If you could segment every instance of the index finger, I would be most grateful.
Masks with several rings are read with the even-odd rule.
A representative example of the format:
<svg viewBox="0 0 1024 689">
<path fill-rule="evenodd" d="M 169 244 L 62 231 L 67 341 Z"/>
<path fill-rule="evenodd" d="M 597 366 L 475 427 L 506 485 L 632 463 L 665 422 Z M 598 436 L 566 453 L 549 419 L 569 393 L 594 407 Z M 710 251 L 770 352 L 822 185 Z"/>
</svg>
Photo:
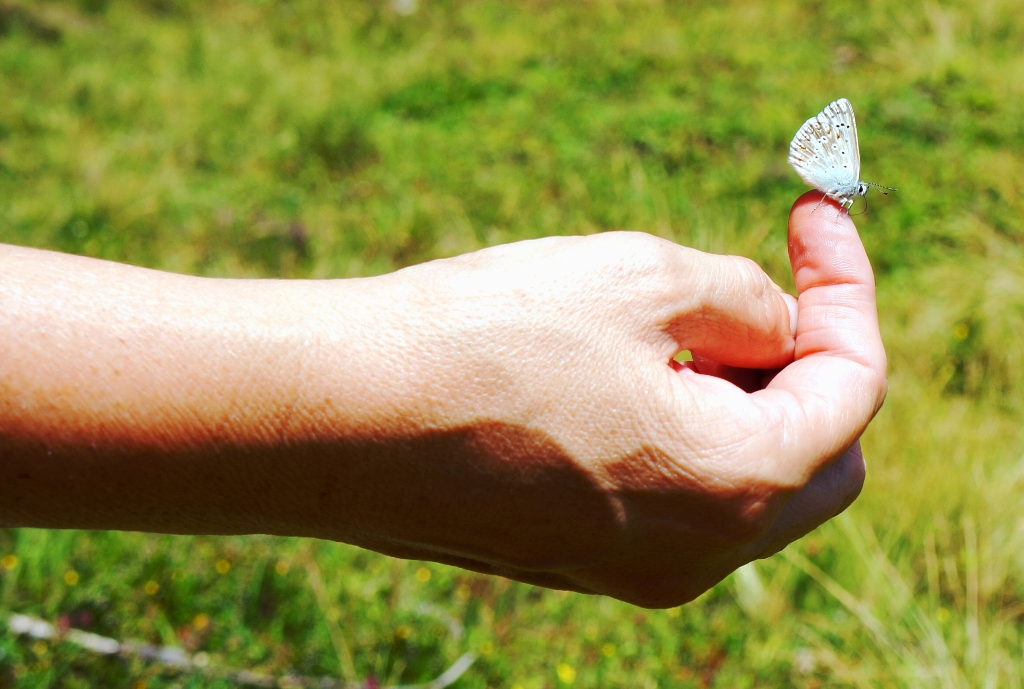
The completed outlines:
<svg viewBox="0 0 1024 689">
<path fill-rule="evenodd" d="M 799 298 L 795 361 L 780 372 L 766 389 L 754 394 L 756 401 L 774 422 L 778 476 L 787 476 L 799 483 L 804 483 L 822 466 L 854 443 L 881 406 L 886 393 L 886 358 L 879 331 L 872 269 L 855 227 L 847 212 L 818 192 L 808 192 L 795 202 L 789 218 L 789 251 Z"/>
</svg>

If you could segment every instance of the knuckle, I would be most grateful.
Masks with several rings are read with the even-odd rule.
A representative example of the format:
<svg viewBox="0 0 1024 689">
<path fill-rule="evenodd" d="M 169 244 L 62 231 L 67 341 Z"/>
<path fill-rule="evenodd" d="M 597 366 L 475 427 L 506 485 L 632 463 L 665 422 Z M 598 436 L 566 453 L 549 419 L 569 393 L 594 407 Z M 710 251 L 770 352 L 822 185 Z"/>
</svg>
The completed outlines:
<svg viewBox="0 0 1024 689">
<path fill-rule="evenodd" d="M 610 264 L 618 274 L 617 278 L 629 286 L 632 292 L 642 292 L 654 295 L 677 292 L 680 269 L 684 264 L 681 258 L 686 249 L 654 236 L 636 232 L 617 232 L 606 236 L 615 242 L 614 250 L 605 252 Z"/>
<path fill-rule="evenodd" d="M 757 497 L 752 500 L 765 506 L 770 506 L 788 498 L 798 492 L 806 486 L 808 479 L 799 472 L 780 469 L 777 463 L 773 469 L 761 472 L 755 481 L 754 495 Z"/>
<path fill-rule="evenodd" d="M 730 501 L 731 509 L 727 519 L 720 520 L 720 533 L 726 544 L 735 547 L 744 546 L 759 540 L 771 529 L 784 502 L 802 487 L 802 481 L 798 478 L 782 472 L 773 472 L 763 468 L 751 471 L 741 483 L 743 489 L 737 489 Z"/>
<path fill-rule="evenodd" d="M 876 400 L 876 410 L 882 406 L 887 395 L 888 389 L 888 380 L 886 375 L 883 371 L 876 374 L 871 382 L 871 389 L 874 391 Z"/>
<path fill-rule="evenodd" d="M 733 264 L 733 268 L 739 277 L 742 283 L 753 296 L 761 298 L 774 295 L 776 291 L 775 285 L 759 264 L 749 258 L 740 256 L 729 256 Z"/>
<path fill-rule="evenodd" d="M 746 503 L 740 506 L 731 518 L 722 524 L 722 535 L 728 544 L 734 546 L 743 546 L 758 540 L 769 530 L 773 521 L 774 511 L 771 505 L 771 501 L 758 499 Z"/>
<path fill-rule="evenodd" d="M 640 233 L 631 233 L 630 238 L 631 245 L 629 253 L 630 263 L 639 274 L 658 276 L 671 273 L 678 264 L 678 254 L 680 247 L 654 236 Z"/>
</svg>

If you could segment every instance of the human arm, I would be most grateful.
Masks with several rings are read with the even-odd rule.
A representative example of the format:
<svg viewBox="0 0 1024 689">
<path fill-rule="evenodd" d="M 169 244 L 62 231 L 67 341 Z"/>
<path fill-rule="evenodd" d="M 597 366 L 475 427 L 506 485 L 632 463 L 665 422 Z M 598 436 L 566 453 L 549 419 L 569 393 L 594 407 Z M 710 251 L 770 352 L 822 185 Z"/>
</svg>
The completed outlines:
<svg viewBox="0 0 1024 689">
<path fill-rule="evenodd" d="M 710 256 L 643 235 L 615 234 L 516 243 L 368 279 L 335 281 L 210 280 L 13 247 L 0 248 L 0 525 L 128 529 L 178 533 L 265 533 L 314 536 L 348 542 L 398 556 L 431 559 L 556 587 L 605 593 L 645 605 L 671 605 L 694 597 L 739 565 L 778 549 L 844 508 L 860 489 L 864 466 L 855 442 L 885 395 L 885 364 L 877 329 L 870 267 L 849 218 L 806 197 L 793 209 L 791 249 L 800 297 L 799 331 L 791 336 L 789 304 L 756 266 L 740 258 Z M 765 389 L 750 394 L 725 381 L 669 363 L 680 350 L 743 369 L 784 369 Z"/>
</svg>

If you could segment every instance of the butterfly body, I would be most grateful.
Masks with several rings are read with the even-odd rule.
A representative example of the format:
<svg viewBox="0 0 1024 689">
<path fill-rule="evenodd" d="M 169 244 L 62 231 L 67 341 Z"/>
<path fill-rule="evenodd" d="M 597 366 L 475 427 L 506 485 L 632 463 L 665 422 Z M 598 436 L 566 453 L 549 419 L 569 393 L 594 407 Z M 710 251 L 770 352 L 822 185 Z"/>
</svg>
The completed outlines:
<svg viewBox="0 0 1024 689">
<path fill-rule="evenodd" d="M 825 194 L 847 209 L 852 206 L 855 198 L 866 194 L 870 186 L 878 186 L 860 179 L 860 156 L 856 122 L 852 105 L 847 99 L 841 98 L 827 105 L 820 114 L 807 120 L 800 128 L 791 142 L 788 161 L 804 182 Z"/>
</svg>

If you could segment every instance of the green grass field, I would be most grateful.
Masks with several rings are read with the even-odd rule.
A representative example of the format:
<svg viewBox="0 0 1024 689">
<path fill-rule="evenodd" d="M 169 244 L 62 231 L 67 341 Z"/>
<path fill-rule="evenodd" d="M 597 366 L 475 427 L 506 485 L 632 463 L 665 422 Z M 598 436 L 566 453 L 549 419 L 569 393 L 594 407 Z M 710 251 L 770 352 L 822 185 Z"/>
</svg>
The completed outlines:
<svg viewBox="0 0 1024 689">
<path fill-rule="evenodd" d="M 292 0 L 80 0 L 76 3 L 0 0 L 0 240 L 204 275 L 322 277 L 367 275 L 522 238 L 626 228 L 650 232 L 700 249 L 752 256 L 781 284 L 791 286 L 784 235 L 788 208 L 805 187 L 785 163 L 789 140 L 802 122 L 841 95 L 857 106 L 864 178 L 901 190 L 887 199 L 872 192 L 867 211 L 855 218 L 876 270 L 883 332 L 890 358 L 891 395 L 864 439 L 870 474 L 863 495 L 850 511 L 773 558 L 744 569 L 689 606 L 648 612 L 612 600 L 547 591 L 428 563 L 395 560 L 343 545 L 261 537 L 214 538 L 27 530 L 0 531 L 0 619 L 21 612 L 115 637 L 184 647 L 218 666 L 393 684 L 429 681 L 468 650 L 479 655 L 456 689 L 603 687 L 1022 687 L 1024 675 L 1024 4 L 1010 0 L 753 2 L 420 0 L 416 3 Z M 0 632 L 0 687 L 214 687 L 231 682 Z"/>
</svg>

